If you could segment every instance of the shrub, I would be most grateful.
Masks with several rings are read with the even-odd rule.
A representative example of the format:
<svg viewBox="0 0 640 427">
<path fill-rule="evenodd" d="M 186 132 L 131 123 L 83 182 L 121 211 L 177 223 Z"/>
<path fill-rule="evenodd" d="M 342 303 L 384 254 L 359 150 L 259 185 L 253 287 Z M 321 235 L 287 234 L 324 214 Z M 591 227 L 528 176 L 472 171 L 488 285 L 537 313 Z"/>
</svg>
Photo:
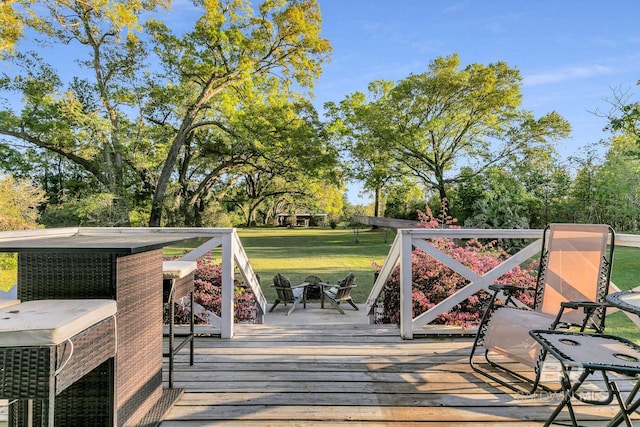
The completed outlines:
<svg viewBox="0 0 640 427">
<path fill-rule="evenodd" d="M 221 264 L 215 262 L 215 260 L 210 254 L 197 260 L 198 267 L 195 272 L 194 278 L 195 280 L 194 301 L 206 309 L 220 316 L 222 298 L 221 294 L 222 278 L 222 269 Z M 257 308 L 257 303 L 253 294 L 249 288 L 241 281 L 234 279 L 234 321 L 237 323 L 254 323 L 256 318 Z M 177 304 L 175 311 L 175 323 L 180 324 L 184 324 L 189 322 L 189 312 Z M 208 323 L 208 319 L 196 317 L 196 324 L 202 324 Z"/>
<path fill-rule="evenodd" d="M 466 279 L 419 249 L 412 251 L 412 275 L 413 317 L 420 315 L 468 284 Z M 450 239 L 432 239 L 431 243 L 441 251 L 477 273 L 484 274 L 510 256 L 493 242 L 483 243 L 474 238 L 460 244 Z M 454 325 L 466 328 L 478 323 L 490 296 L 486 291 L 480 291 L 456 306 L 448 313 L 439 316 L 434 320 L 434 324 Z M 396 267 L 385 284 L 382 295 L 384 310 L 382 318 L 378 320 L 382 323 L 400 323 L 400 296 L 399 267 Z M 502 277 L 496 282 L 525 286 L 535 286 L 536 261 L 523 268 L 517 267 Z M 419 228 L 434 228 L 444 226 L 455 227 L 455 219 L 445 217 L 443 221 L 432 217 L 431 211 L 427 208 L 425 213 L 419 212 Z M 528 305 L 533 304 L 532 295 L 528 292 L 520 292 L 518 299 Z"/>
</svg>

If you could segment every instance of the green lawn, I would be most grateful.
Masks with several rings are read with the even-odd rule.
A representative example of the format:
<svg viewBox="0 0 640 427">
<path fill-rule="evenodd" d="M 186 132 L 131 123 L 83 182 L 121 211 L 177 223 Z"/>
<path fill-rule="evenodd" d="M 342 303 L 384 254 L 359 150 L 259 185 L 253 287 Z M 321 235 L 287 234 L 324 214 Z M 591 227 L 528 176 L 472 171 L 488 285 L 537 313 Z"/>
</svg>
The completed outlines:
<svg viewBox="0 0 640 427">
<path fill-rule="evenodd" d="M 612 282 L 622 290 L 628 290 L 640 286 L 640 249 L 622 247 L 616 249 L 614 253 L 614 259 L 612 275 Z M 623 336 L 640 344 L 640 331 L 636 325 L 630 321 L 628 317 L 619 312 L 611 314 L 607 318 L 606 331 L 611 334 Z"/>
<path fill-rule="evenodd" d="M 0 291 L 6 291 L 13 287 L 17 281 L 17 270 L 0 270 Z"/>
<path fill-rule="evenodd" d="M 268 229 L 239 229 L 238 233 L 254 271 L 260 276 L 263 290 L 269 302 L 274 301 L 275 293 L 269 286 L 275 274 L 280 273 L 290 278 L 293 284 L 302 282 L 307 275 L 317 275 L 325 282 L 334 283 L 343 278 L 350 272 L 355 273 L 358 286 L 351 292 L 356 302 L 364 302 L 369 295 L 373 284 L 375 268 L 374 263 L 383 264 L 394 237 L 392 233 L 387 234 L 389 242 L 385 243 L 385 231 L 358 230 L 357 239 L 353 229 L 304 229 L 270 228 Z"/>
<path fill-rule="evenodd" d="M 357 235 L 353 229 L 304 228 L 277 228 L 237 229 L 238 234 L 254 271 L 260 278 L 263 291 L 269 302 L 273 302 L 276 295 L 270 286 L 275 275 L 279 273 L 289 277 L 293 285 L 303 282 L 306 276 L 314 275 L 329 283 L 335 283 L 351 272 L 355 273 L 357 286 L 351 294 L 357 303 L 364 302 L 369 295 L 373 284 L 375 268 L 374 263 L 383 264 L 395 236 L 391 231 L 359 229 Z M 179 255 L 186 250 L 182 247 L 166 249 L 165 255 L 170 256 Z M 220 259 L 220 249 L 212 254 L 216 259 Z"/>
</svg>

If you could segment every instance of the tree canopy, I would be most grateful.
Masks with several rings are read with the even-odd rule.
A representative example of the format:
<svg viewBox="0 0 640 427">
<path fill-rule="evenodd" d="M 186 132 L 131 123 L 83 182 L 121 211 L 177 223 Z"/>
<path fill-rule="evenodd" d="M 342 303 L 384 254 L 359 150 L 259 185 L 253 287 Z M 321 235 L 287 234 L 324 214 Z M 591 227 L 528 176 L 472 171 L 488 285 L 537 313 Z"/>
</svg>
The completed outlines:
<svg viewBox="0 0 640 427">
<path fill-rule="evenodd" d="M 37 9 L 22 1 L 25 13 L 18 16 L 31 30 L 40 32 L 48 43 L 66 44 L 78 48 L 78 71 L 70 81 L 65 81 L 58 71 L 33 52 L 16 52 L 8 57 L 21 69 L 16 75 L 3 77 L 0 86 L 4 93 L 20 94 L 25 99 L 20 114 L 8 108 L 0 114 L 0 133 L 61 156 L 92 177 L 104 193 L 110 194 L 120 218 L 114 225 L 128 225 L 133 204 L 148 201 L 148 225 L 161 225 L 163 212 L 175 208 L 175 199 L 192 207 L 202 203 L 210 195 L 206 192 L 235 165 L 257 166 L 253 159 L 263 155 L 269 144 L 250 134 L 259 120 L 268 120 L 267 116 L 253 117 L 253 125 L 249 127 L 242 110 L 258 103 L 294 110 L 304 97 L 302 91 L 310 91 L 331 51 L 330 42 L 320 37 L 320 13 L 316 0 L 266 1 L 259 4 L 255 13 L 247 0 L 197 1 L 193 4 L 203 12 L 190 31 L 179 35 L 157 19 L 139 22 L 141 16 L 153 16 L 152 12 L 165 2 L 96 2 L 52 1 Z M 299 142 L 309 144 L 322 142 L 315 136 Z M 185 186 L 197 187 L 186 195 Z M 328 151 L 320 147 L 309 152 Z M 172 185 L 177 175 L 178 186 Z"/>
<path fill-rule="evenodd" d="M 188 226 L 274 224 L 279 213 L 327 212 L 334 223 L 340 211 L 347 221 L 355 211 L 415 218 L 419 209 L 445 209 L 469 227 L 540 227 L 551 221 L 600 221 L 629 230 L 640 229 L 637 210 L 638 104 L 626 92 L 615 91 L 611 111 L 603 115 L 613 136 L 563 161 L 558 158 L 554 143 L 570 134 L 570 124 L 554 110 L 537 117 L 522 107 L 521 72 L 503 62 L 463 65 L 456 53 L 431 60 L 423 71 L 395 81 L 375 80 L 366 89 L 325 104 L 322 118 L 312 102 L 314 83 L 331 54 L 330 42 L 322 37 L 319 0 L 192 0 L 196 17 L 175 27 L 164 18 L 169 0 L 122 1 L 10 0 L 0 3 L 0 56 L 6 66 L 0 76 L 0 171 L 41 190 L 47 195 L 39 207 L 43 224 Z M 344 180 L 357 181 L 376 196 L 374 206 L 351 206 L 344 193 Z M 63 64 L 48 55 L 51 46 L 65 48 L 70 59 Z"/>
<path fill-rule="evenodd" d="M 521 109 L 520 75 L 518 71 L 501 62 L 487 65 L 473 64 L 461 68 L 458 54 L 439 58 L 431 62 L 426 73 L 413 74 L 402 80 L 381 96 L 376 97 L 364 107 L 362 103 L 354 109 L 354 100 L 363 100 L 363 95 L 357 94 L 349 95 L 340 105 L 342 124 L 350 129 L 346 139 L 356 139 L 360 146 L 351 143 L 350 153 L 361 161 L 373 159 L 364 149 L 392 159 L 396 174 L 402 175 L 405 170 L 418 177 L 427 189 L 436 191 L 441 200 L 446 200 L 449 185 L 462 181 L 461 167 L 466 166 L 475 174 L 507 160 L 514 161 L 534 150 L 553 150 L 551 142 L 568 135 L 570 131 L 569 123 L 553 111 L 537 120 L 530 111 Z M 377 82 L 372 88 L 384 87 L 382 82 Z"/>
</svg>

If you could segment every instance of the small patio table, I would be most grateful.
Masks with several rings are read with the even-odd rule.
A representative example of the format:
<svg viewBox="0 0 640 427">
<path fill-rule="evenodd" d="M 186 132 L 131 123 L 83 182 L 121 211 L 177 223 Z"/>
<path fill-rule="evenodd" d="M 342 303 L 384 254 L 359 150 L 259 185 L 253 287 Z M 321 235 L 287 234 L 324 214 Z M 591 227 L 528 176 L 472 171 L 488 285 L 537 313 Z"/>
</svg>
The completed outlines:
<svg viewBox="0 0 640 427">
<path fill-rule="evenodd" d="M 607 295 L 606 299 L 608 303 L 620 309 L 636 315 L 640 317 L 640 292 L 634 291 L 621 291 L 613 293 Z M 612 421 L 612 423 L 619 423 L 625 415 L 625 412 L 629 414 L 637 410 L 640 406 L 640 398 L 636 399 L 635 403 L 631 405 L 631 400 L 633 400 L 640 390 L 640 379 L 634 388 L 631 392 L 628 398 L 627 408 L 619 413 Z"/>
<path fill-rule="evenodd" d="M 597 405 L 609 405 L 615 398 L 620 410 L 607 426 L 615 426 L 624 421 L 627 426 L 632 426 L 630 416 L 640 404 L 640 400 L 636 398 L 638 389 L 640 370 L 640 347 L 628 340 L 613 335 L 597 334 L 581 332 L 570 332 L 558 330 L 533 330 L 529 333 L 540 345 L 560 362 L 562 369 L 561 383 L 564 397 L 546 422 L 545 427 L 550 426 L 564 408 L 568 410 L 573 426 L 579 426 L 571 401 L 575 398 L 585 403 Z M 607 389 L 606 398 L 595 398 L 581 397 L 580 388 L 587 379 L 596 372 L 601 373 Z M 636 377 L 636 384 L 625 400 L 623 398 L 616 383 L 609 379 L 609 373 L 615 373 L 630 377 Z M 576 378 L 569 374 L 575 369 L 579 372 Z"/>
<path fill-rule="evenodd" d="M 0 252 L 18 253 L 18 298 L 23 301 L 47 299 L 87 299 L 104 298 L 117 300 L 117 353 L 115 358 L 104 363 L 56 397 L 56 425 L 95 425 L 136 426 L 148 417 L 149 412 L 162 403 L 162 312 L 163 296 L 162 247 L 200 238 L 197 233 L 161 232 L 157 229 L 120 229 L 114 231 L 86 228 L 31 230 L 25 232 L 0 232 Z M 10 408 L 10 421 L 26 416 L 26 409 L 15 403 Z M 88 415 L 95 411 L 96 404 L 102 407 L 97 415 Z M 175 396 L 174 392 L 166 394 Z"/>
</svg>

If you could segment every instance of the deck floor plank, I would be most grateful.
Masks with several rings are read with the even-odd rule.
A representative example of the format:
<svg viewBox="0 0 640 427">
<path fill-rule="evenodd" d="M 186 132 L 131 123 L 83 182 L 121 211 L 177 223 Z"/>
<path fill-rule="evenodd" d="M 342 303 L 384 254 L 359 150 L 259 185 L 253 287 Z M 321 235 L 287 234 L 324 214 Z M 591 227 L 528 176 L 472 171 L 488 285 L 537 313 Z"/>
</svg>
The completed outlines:
<svg viewBox="0 0 640 427">
<path fill-rule="evenodd" d="M 366 325 L 270 326 L 262 325 L 236 325 L 236 334 L 231 341 L 211 337 L 197 338 L 195 365 L 189 367 L 185 350 L 176 358 L 175 385 L 186 391 L 162 422 L 161 427 L 239 426 L 311 426 L 315 425 L 379 427 L 384 426 L 464 425 L 517 427 L 542 425 L 558 403 L 559 395 L 540 392 L 533 396 L 520 396 L 508 393 L 474 374 L 467 363 L 472 339 L 463 337 L 443 337 L 402 340 L 394 326 Z M 617 410 L 616 405 L 598 406 L 575 403 L 575 408 L 582 425 L 604 426 Z M 594 381 L 587 386 L 594 395 L 602 390 L 602 382 Z M 569 421 L 568 414 L 563 413 L 560 420 Z M 624 383 L 623 390 L 630 389 L 631 383 Z"/>
</svg>

